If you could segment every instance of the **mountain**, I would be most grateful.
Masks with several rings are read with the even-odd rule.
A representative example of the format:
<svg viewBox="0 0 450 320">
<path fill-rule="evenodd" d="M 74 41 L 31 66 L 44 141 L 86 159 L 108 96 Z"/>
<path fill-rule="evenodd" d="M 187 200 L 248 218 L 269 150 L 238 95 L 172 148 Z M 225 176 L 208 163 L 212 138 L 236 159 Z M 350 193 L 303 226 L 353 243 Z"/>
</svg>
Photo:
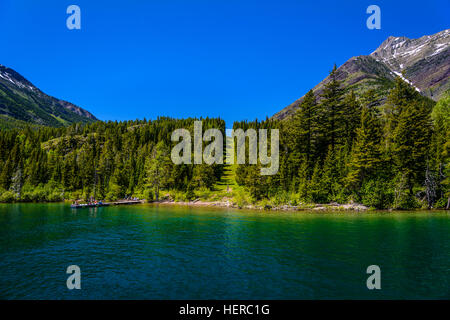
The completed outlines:
<svg viewBox="0 0 450 320">
<path fill-rule="evenodd" d="M 376 89 L 379 104 L 383 104 L 388 92 L 393 85 L 394 78 L 399 76 L 413 86 L 423 95 L 437 101 L 450 87 L 450 28 L 433 35 L 429 35 L 416 39 L 411 39 L 404 37 L 388 37 L 372 54 L 353 57 L 337 69 L 336 76 L 342 83 L 343 88 L 348 91 L 354 90 L 356 94 L 360 95 L 370 89 Z M 302 97 L 275 114 L 273 118 L 284 119 L 293 114 L 303 99 Z M 319 99 L 325 85 L 329 80 L 329 76 L 312 89 Z"/>
<path fill-rule="evenodd" d="M 76 122 L 86 123 L 96 121 L 96 117 L 87 111 L 69 102 L 55 98 L 44 93 L 17 72 L 0 64 L 0 127 L 4 127 L 8 128 L 22 126 L 29 124 L 36 125 L 54 126 L 56 127 L 69 125 Z"/>
</svg>

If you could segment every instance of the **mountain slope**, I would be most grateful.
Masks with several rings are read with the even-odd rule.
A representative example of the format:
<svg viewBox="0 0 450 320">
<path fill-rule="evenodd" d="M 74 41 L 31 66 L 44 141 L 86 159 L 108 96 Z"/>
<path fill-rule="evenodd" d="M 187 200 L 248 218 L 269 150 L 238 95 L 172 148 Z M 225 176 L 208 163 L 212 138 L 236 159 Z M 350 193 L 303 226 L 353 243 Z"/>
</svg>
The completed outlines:
<svg viewBox="0 0 450 320">
<path fill-rule="evenodd" d="M 400 75 L 404 71 L 404 76 L 408 81 L 425 95 L 437 101 L 445 91 L 450 88 L 450 28 L 430 36 L 426 36 L 416 39 L 409 39 L 405 37 L 390 37 L 381 44 L 371 55 L 377 60 L 388 66 L 395 74 Z"/>
<path fill-rule="evenodd" d="M 345 90 L 354 90 L 358 96 L 370 89 L 376 89 L 378 96 L 379 104 L 383 104 L 395 77 L 399 76 L 412 85 L 423 95 L 437 101 L 445 91 L 450 88 L 450 30 L 445 30 L 430 36 L 426 36 L 416 39 L 409 39 L 405 37 L 388 37 L 371 55 L 354 57 L 350 59 L 337 69 L 336 73 L 337 79 L 341 81 Z M 275 114 L 273 118 L 284 119 L 293 114 L 303 99 L 302 97 Z M 325 84 L 329 81 L 329 76 L 312 89 L 319 99 Z"/>
<path fill-rule="evenodd" d="M 36 125 L 56 126 L 63 126 L 78 122 L 92 122 L 97 120 L 91 113 L 69 102 L 55 98 L 44 93 L 17 72 L 0 64 L 0 124 L 5 127 L 23 126 L 24 122 Z"/>
</svg>

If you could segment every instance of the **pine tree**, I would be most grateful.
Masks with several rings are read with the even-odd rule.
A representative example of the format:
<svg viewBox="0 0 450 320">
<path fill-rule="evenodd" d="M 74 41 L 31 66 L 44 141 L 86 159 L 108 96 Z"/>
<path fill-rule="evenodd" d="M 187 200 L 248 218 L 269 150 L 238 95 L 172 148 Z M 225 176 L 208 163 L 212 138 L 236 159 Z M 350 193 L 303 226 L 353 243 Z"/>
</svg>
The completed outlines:
<svg viewBox="0 0 450 320">
<path fill-rule="evenodd" d="M 317 105 L 315 95 L 311 89 L 305 96 L 303 100 L 300 104 L 296 112 L 293 117 L 292 122 L 293 128 L 292 133 L 296 141 L 294 141 L 296 149 L 300 150 L 301 152 L 309 157 L 313 154 L 314 140 L 315 136 L 317 132 Z"/>
<path fill-rule="evenodd" d="M 423 183 L 426 170 L 427 159 L 431 141 L 432 128 L 430 114 L 430 109 L 424 103 L 413 101 L 408 104 L 404 105 L 398 117 L 396 129 L 393 134 L 393 159 L 398 173 L 402 175 L 410 195 L 412 195 L 415 183 Z"/>
<path fill-rule="evenodd" d="M 160 190 L 167 184 L 167 180 L 169 176 L 169 162 L 170 164 L 169 153 L 167 148 L 161 140 L 155 147 L 154 146 L 151 157 L 146 164 L 146 169 L 147 175 L 146 179 L 147 185 L 152 187 L 154 189 L 156 200 L 160 200 L 159 199 Z"/>
<path fill-rule="evenodd" d="M 340 193 L 341 189 L 340 180 L 340 176 L 339 155 L 343 155 L 341 153 L 342 147 L 337 147 L 333 148 L 330 144 L 323 166 L 322 179 L 321 183 L 322 187 L 322 191 L 326 196 L 326 201 L 337 201 L 336 196 Z"/>
<path fill-rule="evenodd" d="M 318 135 L 318 119 L 316 97 L 311 89 L 305 96 L 304 99 L 297 110 L 290 124 L 292 130 L 288 133 L 293 141 L 292 144 L 292 149 L 298 153 L 296 159 L 298 163 L 306 161 L 307 169 L 307 177 L 311 176 L 313 169 L 312 159 L 314 158 L 316 152 L 315 149 L 316 140 Z"/>
<path fill-rule="evenodd" d="M 356 129 L 360 126 L 361 114 L 361 108 L 356 98 L 354 91 L 351 91 L 350 94 L 346 95 L 343 101 L 342 106 L 342 110 L 343 130 L 343 144 L 347 144 L 347 146 L 351 146 L 356 136 Z"/>
<path fill-rule="evenodd" d="M 195 165 L 193 171 L 192 184 L 198 188 L 204 188 L 211 189 L 213 186 L 215 182 L 214 174 L 214 170 L 212 166 L 207 164 L 202 163 L 204 164 Z"/>
<path fill-rule="evenodd" d="M 309 171 L 309 167 L 307 162 L 306 159 L 302 159 L 298 175 L 299 177 L 299 188 L 298 186 L 299 200 L 302 202 L 307 202 L 305 203 L 311 202 L 310 187 L 310 181 L 312 172 L 310 176 Z"/>
<path fill-rule="evenodd" d="M 337 144 L 342 143 L 343 128 L 342 107 L 342 102 L 343 90 L 341 87 L 341 82 L 337 80 L 337 68 L 335 64 L 329 76 L 329 80 L 325 85 L 322 95 L 321 109 L 322 115 L 320 123 L 320 130 L 324 135 L 320 147 L 323 155 L 325 155 L 330 144 L 333 149 Z"/>
<path fill-rule="evenodd" d="M 424 107 L 430 112 L 432 107 L 430 100 L 425 98 L 418 93 L 414 88 L 399 77 L 397 77 L 393 88 L 390 92 L 387 98 L 386 104 L 383 111 L 386 118 L 384 131 L 386 139 L 386 149 L 389 153 L 391 150 L 394 133 L 399 122 L 400 116 L 404 109 L 408 107 L 413 101 L 424 103 Z"/>
<path fill-rule="evenodd" d="M 366 178 L 373 177 L 381 160 L 381 150 L 380 146 L 381 140 L 381 125 L 375 108 L 363 107 L 360 120 L 361 126 L 356 131 L 356 140 L 353 147 L 351 155 L 351 160 L 349 164 L 349 172 L 346 181 L 347 185 L 351 190 L 356 191 L 360 188 L 362 183 Z"/>
<path fill-rule="evenodd" d="M 0 188 L 5 189 L 3 190 L 8 190 L 10 186 L 11 182 L 12 173 L 13 167 L 13 163 L 8 159 L 3 166 L 0 175 Z"/>
<path fill-rule="evenodd" d="M 446 204 L 442 203 L 445 207 L 450 207 L 450 91 L 449 89 L 433 108 L 432 117 L 434 126 L 433 139 L 433 147 L 434 157 L 430 160 L 434 160 L 434 171 L 438 184 L 437 197 L 442 199 Z"/>
<path fill-rule="evenodd" d="M 448 127 L 446 131 L 446 141 L 443 148 L 442 155 L 444 159 L 443 165 L 441 167 L 441 175 L 442 179 L 440 183 L 442 185 L 443 189 L 443 196 L 447 197 L 447 201 L 446 208 L 447 210 L 450 209 L 450 126 Z"/>
<path fill-rule="evenodd" d="M 248 177 L 246 183 L 249 192 L 251 196 L 254 200 L 259 200 L 268 196 L 268 191 L 267 176 L 261 175 L 260 173 L 261 165 L 260 164 L 256 165 L 252 165 L 248 168 L 249 172 Z"/>
<path fill-rule="evenodd" d="M 313 202 L 318 203 L 323 203 L 323 202 L 327 201 L 327 195 L 324 191 L 324 189 L 321 171 L 321 167 L 319 163 L 320 162 L 316 162 L 311 179 L 310 185 L 309 186 L 309 190 L 310 198 Z"/>
</svg>

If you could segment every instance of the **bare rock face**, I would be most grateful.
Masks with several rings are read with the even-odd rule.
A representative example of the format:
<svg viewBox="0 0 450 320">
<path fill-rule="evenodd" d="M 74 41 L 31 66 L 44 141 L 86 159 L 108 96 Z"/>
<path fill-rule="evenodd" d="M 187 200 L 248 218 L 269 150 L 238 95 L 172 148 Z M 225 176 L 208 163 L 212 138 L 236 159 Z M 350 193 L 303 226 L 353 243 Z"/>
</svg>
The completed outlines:
<svg viewBox="0 0 450 320">
<path fill-rule="evenodd" d="M 406 79 L 424 95 L 436 100 L 440 98 L 441 94 L 450 88 L 450 28 L 433 35 L 429 35 L 416 39 L 409 39 L 405 37 L 390 37 L 381 44 L 371 55 L 378 61 L 380 61 L 390 68 L 394 74 L 400 75 Z"/>
<path fill-rule="evenodd" d="M 375 59 L 380 60 L 393 70 L 399 72 L 412 66 L 416 63 L 423 59 L 429 59 L 443 52 L 449 48 L 450 44 L 450 29 L 439 32 L 433 35 L 429 35 L 416 39 L 411 39 L 404 37 L 390 37 L 387 39 L 371 54 Z"/>
<path fill-rule="evenodd" d="M 450 89 L 450 29 L 416 39 L 411 39 L 404 37 L 388 37 L 370 56 L 358 56 L 350 59 L 337 69 L 336 74 L 337 79 L 342 81 L 343 89 L 352 90 L 359 96 L 370 89 L 376 89 L 378 96 L 379 104 L 383 103 L 390 89 L 393 85 L 393 80 L 398 76 L 413 86 L 423 95 L 437 101 L 446 90 Z M 273 116 L 277 119 L 284 119 L 290 117 L 295 111 L 299 104 L 303 101 L 303 96 Z M 312 89 L 319 100 L 325 84 L 329 81 L 329 76 Z"/>
</svg>

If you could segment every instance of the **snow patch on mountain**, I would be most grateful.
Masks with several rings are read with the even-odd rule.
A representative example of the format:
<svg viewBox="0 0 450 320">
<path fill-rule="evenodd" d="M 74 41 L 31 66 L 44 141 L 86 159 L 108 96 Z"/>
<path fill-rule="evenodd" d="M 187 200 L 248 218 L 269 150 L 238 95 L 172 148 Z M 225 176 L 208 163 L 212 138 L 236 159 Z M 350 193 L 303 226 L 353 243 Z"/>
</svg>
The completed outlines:
<svg viewBox="0 0 450 320">
<path fill-rule="evenodd" d="M 401 70 L 409 67 L 418 61 L 424 59 L 437 55 L 450 47 L 450 33 L 448 29 L 431 36 L 426 36 L 416 39 L 411 39 L 404 37 L 390 37 L 386 40 L 373 52 L 371 54 L 377 61 L 381 61 L 393 70 L 398 72 Z"/>
<path fill-rule="evenodd" d="M 10 82 L 20 88 L 25 88 L 34 91 L 35 89 L 34 87 L 23 83 L 14 79 L 13 78 L 9 73 L 0 71 L 0 77 Z M 1 65 L 0 65 L 1 68 L 3 66 Z"/>
<path fill-rule="evenodd" d="M 394 74 L 398 76 L 404 81 L 408 83 L 410 85 L 416 89 L 416 91 L 421 92 L 421 90 L 415 86 L 414 86 L 412 82 L 405 78 L 401 73 L 394 71 L 393 72 Z"/>
</svg>

